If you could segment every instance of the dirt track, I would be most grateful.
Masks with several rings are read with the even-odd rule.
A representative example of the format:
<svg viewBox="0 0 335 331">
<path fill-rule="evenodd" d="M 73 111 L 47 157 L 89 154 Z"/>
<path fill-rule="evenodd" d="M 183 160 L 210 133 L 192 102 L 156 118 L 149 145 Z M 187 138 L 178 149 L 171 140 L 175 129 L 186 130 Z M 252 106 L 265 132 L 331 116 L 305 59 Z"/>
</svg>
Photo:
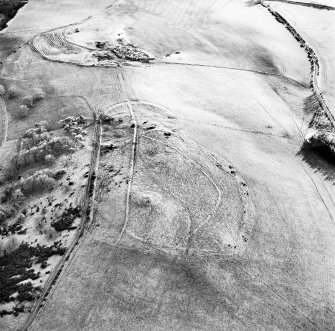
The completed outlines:
<svg viewBox="0 0 335 331">
<path fill-rule="evenodd" d="M 299 32 L 277 12 L 272 9 L 269 5 L 264 5 L 264 2 L 261 4 L 270 11 L 269 12 L 281 22 L 292 34 L 292 36 L 296 38 L 299 43 L 301 47 L 305 48 L 307 56 L 310 56 L 311 68 L 311 87 L 319 103 L 321 110 L 325 111 L 334 129 L 335 127 L 335 118 L 333 112 L 330 110 L 325 101 L 319 86 L 319 77 L 321 71 L 322 73 L 322 80 L 326 80 L 324 76 L 327 76 L 327 71 L 329 71 L 328 66 L 332 64 L 326 63 L 323 64 L 327 67 L 325 68 L 320 68 L 319 59 L 315 52 L 310 46 L 306 45 L 305 40 L 301 36 Z M 311 7 L 314 8 L 312 3 Z"/>
<path fill-rule="evenodd" d="M 94 204 L 96 184 L 96 173 L 99 163 L 100 144 L 101 134 L 101 125 L 100 120 L 97 120 L 95 124 L 95 133 L 94 146 L 92 153 L 90 167 L 90 171 L 84 193 L 82 199 L 82 206 L 83 214 L 80 226 L 75 238 L 65 254 L 54 269 L 44 287 L 43 291 L 38 299 L 34 304 L 28 317 L 21 329 L 24 330 L 28 330 L 33 322 L 34 322 L 38 314 L 40 314 L 43 309 L 44 302 L 51 296 L 67 267 L 71 262 L 71 260 L 80 246 L 84 232 L 88 229 L 93 217 L 93 210 L 91 210 Z"/>
<path fill-rule="evenodd" d="M 8 125 L 8 116 L 7 112 L 6 105 L 3 99 L 0 96 L 0 108 L 1 116 L 0 114 L 1 122 L 1 131 L 0 142 L 1 140 L 0 146 L 3 146 L 7 139 Z"/>
<path fill-rule="evenodd" d="M 315 8 L 318 9 L 331 10 L 335 10 L 335 8 L 334 7 L 320 4 L 311 2 L 296 1 L 286 0 L 265 0 L 267 1 L 280 2 L 289 4 L 302 6 Z"/>
</svg>

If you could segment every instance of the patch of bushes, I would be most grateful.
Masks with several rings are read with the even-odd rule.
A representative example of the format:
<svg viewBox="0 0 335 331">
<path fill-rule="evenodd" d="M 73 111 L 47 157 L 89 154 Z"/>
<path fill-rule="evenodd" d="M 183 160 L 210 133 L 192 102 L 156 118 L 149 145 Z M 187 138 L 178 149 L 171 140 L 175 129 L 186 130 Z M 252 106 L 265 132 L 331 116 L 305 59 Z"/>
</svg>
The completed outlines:
<svg viewBox="0 0 335 331">
<path fill-rule="evenodd" d="M 22 302 L 25 301 L 31 301 L 35 299 L 39 288 L 37 287 L 34 288 L 31 282 L 20 283 L 29 279 L 33 280 L 39 278 L 39 274 L 30 269 L 34 263 L 41 263 L 45 264 L 50 256 L 57 255 L 64 255 L 66 250 L 58 244 L 49 247 L 45 246 L 40 246 L 34 247 L 27 244 L 22 244 L 15 250 L 0 257 L 0 303 L 4 303 L 14 301 Z M 19 293 L 15 299 L 12 295 L 17 292 Z"/>
<path fill-rule="evenodd" d="M 131 44 L 127 44 L 129 45 L 122 45 L 114 47 L 113 47 L 112 51 L 118 58 L 125 59 L 133 61 L 137 61 L 148 62 L 154 58 L 147 53 Z"/>
<path fill-rule="evenodd" d="M 96 42 L 96 47 L 102 51 L 93 54 L 100 60 L 109 59 L 113 59 L 113 53 L 117 57 L 121 59 L 125 59 L 133 61 L 137 61 L 148 62 L 154 59 L 154 57 L 148 53 L 132 44 L 127 42 L 128 41 L 122 38 L 117 38 L 118 46 L 113 46 L 106 42 Z"/>
<path fill-rule="evenodd" d="M 74 142 L 70 138 L 66 137 L 55 137 L 48 140 L 45 140 L 42 141 L 36 146 L 31 147 L 30 149 L 22 150 L 18 153 L 15 154 L 12 160 L 13 164 L 18 168 L 24 166 L 28 166 L 40 162 L 44 162 L 47 155 L 51 155 L 56 156 L 73 151 L 75 147 Z"/>
<path fill-rule="evenodd" d="M 16 221 L 15 223 L 6 227 L 0 227 L 0 235 L 4 235 L 5 236 L 16 233 L 22 230 L 22 226 L 20 221 Z"/>
<path fill-rule="evenodd" d="M 33 147 L 38 145 L 43 142 L 48 141 L 52 138 L 46 127 L 49 124 L 45 123 L 40 123 L 35 126 L 35 127 L 28 130 L 22 135 L 21 140 L 21 149 L 25 149 L 28 150 Z"/>
<path fill-rule="evenodd" d="M 32 94 L 32 98 L 33 102 L 34 102 L 44 99 L 46 94 L 45 93 L 41 88 L 35 88 L 34 90 L 33 88 Z"/>
<path fill-rule="evenodd" d="M 26 107 L 32 108 L 33 106 L 33 97 L 30 95 L 24 95 L 22 98 L 22 104 L 28 106 Z"/>
<path fill-rule="evenodd" d="M 0 85 L 0 97 L 4 96 L 5 92 L 6 92 L 4 86 L 2 85 Z"/>
<path fill-rule="evenodd" d="M 56 171 L 55 171 L 52 176 L 55 180 L 59 180 L 60 179 L 66 174 L 66 170 L 65 169 L 61 169 Z"/>
<path fill-rule="evenodd" d="M 51 154 L 47 154 L 44 158 L 44 162 L 48 164 L 53 164 L 55 161 L 55 157 Z"/>
<path fill-rule="evenodd" d="M 311 127 L 318 129 L 331 131 L 332 129 L 334 130 L 332 123 L 325 112 L 326 111 L 317 111 L 319 112 L 315 114 L 317 115 L 313 118 L 312 124 L 311 122 Z"/>
<path fill-rule="evenodd" d="M 12 200 L 14 204 L 15 208 L 16 207 L 20 206 L 23 202 L 25 198 L 24 194 L 23 194 L 21 189 L 19 188 L 18 188 L 13 191 L 15 192 L 12 192 Z"/>
<path fill-rule="evenodd" d="M 70 207 L 64 211 L 62 215 L 61 216 L 60 220 L 57 221 L 52 223 L 52 227 L 54 227 L 56 231 L 60 232 L 66 230 L 71 230 L 73 223 L 75 219 L 81 216 L 81 210 L 80 206 L 75 206 L 77 207 Z"/>
<path fill-rule="evenodd" d="M 36 88 L 32 90 L 32 93 L 26 94 L 23 96 L 22 100 L 22 104 L 26 105 L 30 108 L 32 108 L 36 102 L 41 100 L 45 98 L 45 93 L 42 89 L 38 88 Z"/>
<path fill-rule="evenodd" d="M 333 131 L 324 130 L 320 129 L 310 129 L 308 134 L 306 137 L 306 141 L 314 147 L 328 146 L 334 153 L 335 150 L 335 132 Z"/>
<path fill-rule="evenodd" d="M 87 132 L 83 130 L 83 126 L 87 123 L 87 119 L 83 118 L 85 117 L 81 115 L 78 117 L 70 116 L 60 121 L 61 124 L 65 131 L 67 131 L 74 140 L 78 142 L 83 141 L 83 136 L 87 134 Z"/>
<path fill-rule="evenodd" d="M 29 195 L 33 193 L 52 189 L 56 183 L 54 179 L 45 171 L 38 171 L 33 174 L 33 175 L 21 180 L 20 181 L 17 185 L 18 185 L 21 190 L 25 195 Z"/>
<path fill-rule="evenodd" d="M 7 93 L 8 91 L 8 97 L 9 99 L 13 99 L 20 95 L 23 92 L 15 85 L 13 85 L 9 87 Z"/>
<path fill-rule="evenodd" d="M 318 113 L 314 117 L 312 121 L 311 126 L 305 138 L 305 142 L 313 147 L 322 147 L 324 146 L 330 149 L 335 154 L 335 129 L 332 123 L 327 116 L 326 113 L 322 111 Z"/>
<path fill-rule="evenodd" d="M 35 125 L 35 127 L 27 130 L 23 135 L 22 137 L 25 138 L 32 138 L 37 135 L 48 131 L 46 127 L 48 123 L 47 124 L 46 120 Z"/>
<path fill-rule="evenodd" d="M 0 207 L 0 224 L 4 223 L 5 221 L 15 215 L 15 210 L 14 208 L 10 208 Z M 4 198 L 1 199 L 3 200 Z M 0 201 L 2 202 L 4 201 Z"/>
<path fill-rule="evenodd" d="M 35 102 L 36 102 L 45 98 L 46 94 L 41 88 L 34 88 L 30 90 L 23 92 L 19 87 L 15 85 L 11 85 L 8 89 L 7 94 L 9 99 L 13 99 L 18 97 L 19 96 L 23 95 L 22 98 L 22 104 L 26 105 L 29 107 L 33 107 Z"/>
<path fill-rule="evenodd" d="M 42 89 L 38 88 L 36 88 L 31 91 L 31 93 L 25 93 L 22 97 L 21 101 L 21 105 L 13 110 L 12 113 L 13 118 L 18 119 L 22 119 L 28 116 L 34 106 L 36 102 L 45 98 L 45 93 Z M 18 96 L 22 95 L 22 91 L 16 86 L 11 86 L 8 90 L 8 98 L 11 99 L 17 98 Z"/>
<path fill-rule="evenodd" d="M 21 284 L 19 285 L 17 290 L 18 292 L 18 294 L 16 298 L 19 302 L 28 301 L 33 301 L 35 297 L 34 294 L 34 288 L 31 282 L 26 282 L 28 283 Z"/>
<path fill-rule="evenodd" d="M 21 178 L 20 181 L 13 184 L 8 187 L 5 192 L 5 200 L 10 200 L 14 201 L 16 199 L 17 191 L 21 197 L 21 199 L 32 194 L 39 193 L 47 190 L 51 190 L 56 184 L 56 180 L 52 176 L 56 173 L 48 169 L 47 170 L 43 170 L 35 172 L 34 174 L 25 178 Z"/>
<path fill-rule="evenodd" d="M 12 113 L 12 116 L 16 119 L 22 119 L 27 117 L 29 113 L 29 109 L 28 109 L 27 105 L 21 105 L 15 109 Z"/>
</svg>

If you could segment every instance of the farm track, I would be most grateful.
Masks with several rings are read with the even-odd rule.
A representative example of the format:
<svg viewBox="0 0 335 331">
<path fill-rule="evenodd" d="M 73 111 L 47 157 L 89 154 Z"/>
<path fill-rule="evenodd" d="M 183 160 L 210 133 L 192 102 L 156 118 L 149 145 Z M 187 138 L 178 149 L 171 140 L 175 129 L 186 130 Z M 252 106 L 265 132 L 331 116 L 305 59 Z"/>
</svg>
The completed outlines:
<svg viewBox="0 0 335 331">
<path fill-rule="evenodd" d="M 233 260 L 240 265 L 241 271 L 242 272 L 246 272 L 249 276 L 252 280 L 253 279 L 257 280 L 257 282 L 261 282 L 271 297 L 274 297 L 284 304 L 284 306 L 288 306 L 288 308 L 295 312 L 303 318 L 312 328 L 312 330 L 321 331 L 322 331 L 317 324 L 316 324 L 307 316 L 302 312 L 293 304 L 288 300 L 276 291 L 272 289 L 270 285 L 266 282 L 262 280 L 262 277 L 258 273 L 251 270 L 244 265 L 240 260 L 236 259 Z"/>
<path fill-rule="evenodd" d="M 67 98 L 65 97 L 72 98 L 78 98 L 82 100 L 83 100 L 87 107 L 91 112 L 94 117 L 95 111 L 92 107 L 88 100 L 87 99 L 87 98 L 82 95 L 72 94 L 69 95 L 60 95 L 60 97 L 62 97 Z"/>
<path fill-rule="evenodd" d="M 132 186 L 133 181 L 134 173 L 136 158 L 138 139 L 138 125 L 134 111 L 131 104 L 129 100 L 126 101 L 133 122 L 134 128 L 132 144 L 132 149 L 131 162 L 128 183 L 126 198 L 126 210 L 124 223 L 121 231 L 117 239 L 117 242 L 121 242 L 120 241 L 126 230 L 128 223 L 129 219 L 130 203 L 130 197 Z"/>
<path fill-rule="evenodd" d="M 320 198 L 328 213 L 331 220 L 332 221 L 334 220 L 333 215 L 328 205 L 330 199 L 331 202 L 334 207 L 334 202 L 331 196 L 325 186 L 322 182 L 322 180 L 318 180 L 318 184 L 316 181 L 309 172 L 303 162 L 301 162 L 301 165 L 303 169 L 309 178 L 312 182 Z M 328 202 L 326 201 L 327 199 L 328 201 Z"/>
<path fill-rule="evenodd" d="M 262 71 L 254 69 L 242 68 L 229 66 L 211 65 L 207 64 L 191 63 L 179 62 L 159 61 L 154 61 L 151 63 L 155 64 L 176 65 L 184 66 L 199 67 L 211 68 L 220 69 L 232 70 L 248 72 L 264 75 L 273 76 L 281 78 L 289 82 L 304 88 L 308 87 L 306 85 L 292 78 L 290 78 L 281 74 L 270 72 Z"/>
<path fill-rule="evenodd" d="M 93 64 L 84 64 L 76 62 L 58 60 L 49 57 L 44 54 L 34 45 L 34 41 L 36 37 L 40 37 L 45 35 L 45 39 L 46 43 L 55 48 L 64 48 L 68 50 L 73 52 L 73 54 L 78 53 L 82 49 L 91 51 L 96 49 L 86 47 L 72 42 L 67 40 L 65 36 L 63 31 L 60 33 L 52 33 L 51 35 L 49 30 L 47 33 L 43 33 L 35 36 L 28 41 L 28 43 L 32 49 L 36 53 L 45 60 L 60 63 L 66 63 L 83 67 L 99 67 L 99 65 Z M 278 77 L 292 84 L 297 85 L 303 88 L 307 87 L 306 85 L 294 79 L 281 74 L 270 72 L 262 71 L 254 69 L 234 67 L 232 66 L 227 66 L 213 65 L 197 63 L 170 62 L 168 61 L 153 61 L 150 63 L 157 65 L 169 65 L 197 67 L 212 68 L 216 69 L 229 70 L 233 70 L 240 71 L 249 72 L 261 75 Z M 109 66 L 115 67 L 122 66 L 122 64 L 114 63 Z"/>
<path fill-rule="evenodd" d="M 163 244 L 156 244 L 143 238 L 138 236 L 128 229 L 126 232 L 129 236 L 145 245 L 147 245 L 154 249 L 158 251 L 164 251 L 166 248 L 166 253 L 170 254 L 174 250 L 179 252 L 176 256 L 185 254 L 186 256 L 191 255 L 199 257 L 219 257 L 223 258 L 232 257 L 237 254 L 230 249 L 224 252 L 217 251 L 208 249 L 197 249 L 189 248 L 189 245 L 187 245 L 186 249 L 183 247 L 179 247 L 175 245 Z"/>
<path fill-rule="evenodd" d="M 271 136 L 285 139 L 289 139 L 286 134 L 274 134 L 270 132 L 267 132 L 253 129 L 245 128 L 234 127 L 226 125 L 215 123 L 217 122 L 208 122 L 197 120 L 193 120 L 188 118 L 177 116 L 177 114 L 173 115 L 173 119 L 177 119 L 190 122 L 199 123 L 203 124 L 222 128 L 230 130 L 239 131 L 253 134 L 260 135 Z M 163 109 L 167 112 L 171 113 L 171 111 L 167 110 L 164 106 L 158 105 L 154 103 L 143 101 L 139 101 L 131 100 L 131 103 L 135 103 L 147 105 L 152 106 Z M 124 102 L 120 102 L 120 103 L 112 106 L 114 107 Z"/>
<path fill-rule="evenodd" d="M 329 10 L 335 10 L 335 7 L 330 6 L 326 5 L 319 4 L 313 3 L 304 2 L 287 0 L 267 0 L 265 1 L 278 2 L 289 4 L 302 6 L 316 8 L 314 9 Z"/>
<path fill-rule="evenodd" d="M 99 117 L 95 122 L 95 134 L 90 165 L 90 170 L 82 202 L 82 220 L 80 228 L 77 232 L 74 240 L 67 250 L 66 253 L 58 263 L 48 279 L 40 296 L 34 305 L 30 314 L 25 323 L 20 330 L 27 331 L 35 323 L 39 313 L 42 311 L 48 296 L 52 295 L 66 269 L 69 265 L 75 254 L 79 249 L 83 238 L 85 229 L 88 228 L 92 221 L 90 218 L 93 214 L 93 210 L 91 207 L 91 200 L 93 200 L 95 196 L 96 178 L 96 173 L 98 165 L 100 151 L 101 133 L 101 121 Z"/>
<path fill-rule="evenodd" d="M 0 105 L 1 111 L 3 114 L 4 118 L 2 122 L 3 131 L 3 135 L 2 139 L 0 143 L 0 149 L 5 144 L 7 140 L 8 130 L 8 122 L 9 122 L 8 118 L 8 114 L 6 106 L 4 99 L 0 96 Z"/>
<path fill-rule="evenodd" d="M 310 56 L 308 49 L 312 55 L 310 60 L 312 69 L 311 72 L 311 86 L 312 90 L 320 105 L 321 109 L 325 111 L 327 116 L 333 127 L 335 130 L 335 118 L 333 114 L 328 107 L 324 99 L 319 87 L 318 78 L 319 74 L 320 64 L 319 60 L 314 50 L 309 46 L 305 48 L 305 42 L 299 33 L 281 14 L 276 11 L 272 9 L 270 5 L 264 4 L 264 1 L 268 0 L 263 0 L 259 3 L 270 12 L 270 14 L 274 16 L 278 22 L 284 25 L 295 39 L 299 42 L 300 46 L 304 48 L 307 55 Z"/>
</svg>

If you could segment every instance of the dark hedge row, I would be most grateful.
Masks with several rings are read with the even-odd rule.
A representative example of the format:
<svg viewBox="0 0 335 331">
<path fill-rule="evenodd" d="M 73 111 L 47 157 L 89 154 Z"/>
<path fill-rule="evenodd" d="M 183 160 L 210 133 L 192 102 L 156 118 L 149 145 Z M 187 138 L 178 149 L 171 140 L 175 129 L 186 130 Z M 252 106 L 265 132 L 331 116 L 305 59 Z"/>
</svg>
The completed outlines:
<svg viewBox="0 0 335 331">
<path fill-rule="evenodd" d="M 78 206 L 74 207 L 70 207 L 64 211 L 61 217 L 58 221 L 52 223 L 52 225 L 55 229 L 57 231 L 71 230 L 73 223 L 76 218 L 81 216 L 81 208 Z"/>
</svg>

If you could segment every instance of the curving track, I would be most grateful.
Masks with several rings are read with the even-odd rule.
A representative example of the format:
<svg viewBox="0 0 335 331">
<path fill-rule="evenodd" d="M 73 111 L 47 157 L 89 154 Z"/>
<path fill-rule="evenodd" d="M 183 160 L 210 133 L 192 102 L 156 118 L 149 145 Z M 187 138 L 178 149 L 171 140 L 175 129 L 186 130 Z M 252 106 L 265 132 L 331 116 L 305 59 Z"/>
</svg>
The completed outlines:
<svg viewBox="0 0 335 331">
<path fill-rule="evenodd" d="M 325 100 L 320 88 L 320 80 L 322 81 L 324 86 L 328 90 L 332 90 L 332 86 L 334 86 L 334 78 L 335 76 L 332 61 L 325 61 L 322 57 L 320 61 L 320 59 L 315 51 L 310 45 L 308 50 L 305 46 L 305 42 L 301 36 L 301 35 L 285 18 L 282 24 L 287 27 L 291 33 L 305 50 L 307 55 L 309 55 L 309 52 L 314 54 L 310 59 L 311 63 L 311 84 L 312 90 L 318 101 L 322 110 L 326 112 L 327 116 L 332 124 L 332 125 L 335 130 L 335 116 L 332 110 L 330 110 Z M 267 9 L 272 15 L 276 16 L 283 17 L 279 12 L 272 9 L 270 5 L 265 4 L 266 0 L 261 2 L 261 5 Z M 333 44 L 333 40 L 327 31 L 326 36 L 331 39 L 327 39 L 324 42 L 318 46 L 323 50 L 323 45 L 330 43 L 329 47 Z M 311 22 L 314 26 L 321 25 L 326 24 L 322 22 Z M 310 38 L 312 43 L 316 41 L 308 35 L 307 31 L 307 37 Z M 328 53 L 332 54 L 331 47 L 328 52 Z M 324 33 L 320 32 L 320 36 Z M 299 15 L 297 15 L 298 19 L 299 21 Z M 307 14 L 306 17 L 310 17 Z M 332 101 L 332 106 L 334 103 Z"/>
<path fill-rule="evenodd" d="M 0 97 L 0 116 L 2 120 L 1 121 L 1 130 L 2 138 L 0 144 L 0 148 L 5 144 L 7 140 L 8 128 L 8 114 L 5 102 L 1 96 Z"/>
<path fill-rule="evenodd" d="M 126 197 L 126 210 L 124 223 L 121 231 L 118 237 L 117 241 L 118 243 L 121 239 L 126 230 L 128 223 L 129 219 L 130 201 L 130 197 L 132 186 L 134 174 L 137 147 L 138 137 L 138 132 L 137 134 L 138 126 L 136 118 L 136 117 L 131 104 L 129 100 L 126 101 L 126 102 L 133 121 L 134 126 L 134 130 L 132 144 L 132 148 L 131 163 L 129 176 L 128 181 L 128 185 Z"/>
</svg>

